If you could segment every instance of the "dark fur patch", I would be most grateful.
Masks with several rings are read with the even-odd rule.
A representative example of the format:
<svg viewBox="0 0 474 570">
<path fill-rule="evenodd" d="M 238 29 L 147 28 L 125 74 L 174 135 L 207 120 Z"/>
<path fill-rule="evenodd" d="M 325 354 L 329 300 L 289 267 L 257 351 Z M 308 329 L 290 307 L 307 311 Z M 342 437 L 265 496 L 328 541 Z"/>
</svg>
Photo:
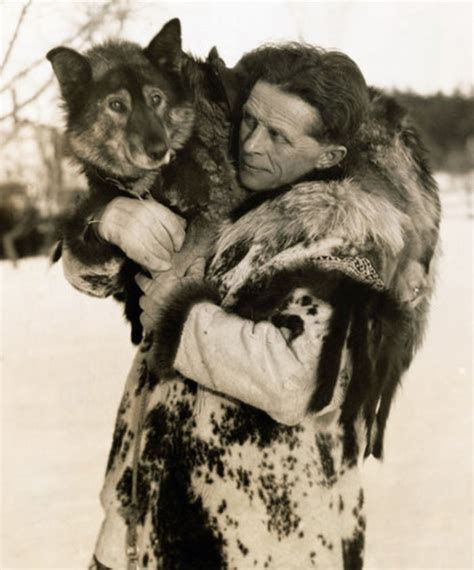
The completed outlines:
<svg viewBox="0 0 474 570">
<path fill-rule="evenodd" d="M 363 566 L 363 557 L 365 541 L 365 535 L 362 529 L 358 529 L 354 534 L 354 536 L 350 539 L 342 540 L 344 566 L 344 570 L 362 570 Z"/>
<path fill-rule="evenodd" d="M 298 444 L 298 434 L 303 428 L 300 426 L 287 426 L 278 423 L 264 412 L 242 403 L 239 407 L 230 406 L 226 408 L 223 416 L 218 422 L 211 416 L 211 421 L 213 428 L 213 434 L 219 438 L 219 441 L 223 448 L 234 445 L 242 445 L 248 441 L 263 451 L 275 443 L 286 444 L 291 452 Z"/>
<path fill-rule="evenodd" d="M 353 508 L 352 515 L 355 519 L 356 523 L 355 529 L 351 538 L 342 541 L 344 566 L 344 570 L 362 570 L 363 566 L 363 558 L 365 543 L 365 532 L 366 524 L 363 512 L 364 498 L 364 494 L 362 489 L 360 489 L 356 506 Z"/>
<path fill-rule="evenodd" d="M 271 317 L 271 321 L 276 327 L 281 328 L 285 328 L 290 331 L 289 342 L 300 336 L 304 331 L 304 323 L 300 316 L 296 315 L 277 314 Z"/>
<path fill-rule="evenodd" d="M 313 262 L 301 263 L 298 267 L 280 271 L 275 274 L 266 274 L 259 279 L 250 280 L 239 290 L 238 299 L 232 310 L 241 316 L 256 321 L 264 320 L 275 311 L 285 298 L 296 288 L 308 288 L 314 296 L 331 304 L 335 303 L 337 287 L 343 275 L 334 271 L 324 271 L 317 268 Z M 258 298 L 258 305 L 254 302 Z"/>
<path fill-rule="evenodd" d="M 349 320 L 350 312 L 347 300 L 340 296 L 340 303 L 335 304 L 334 309 L 329 326 L 329 330 L 324 339 L 318 364 L 317 375 L 318 380 L 317 387 L 309 403 L 308 411 L 313 412 L 319 411 L 329 404 L 332 398 L 337 381 L 340 368 L 341 358 Z"/>
<path fill-rule="evenodd" d="M 222 457 L 224 450 L 193 436 L 192 402 L 195 395 L 194 383 L 185 380 L 176 394 L 176 401 L 172 407 L 162 406 L 155 408 L 149 416 L 145 425 L 147 435 L 142 462 L 144 477 L 139 481 L 143 488 L 139 497 L 141 501 L 148 498 L 154 483 L 160 481 L 160 490 L 157 502 L 152 503 L 151 507 L 153 528 L 156 532 L 156 555 L 160 563 L 160 567 L 169 570 L 186 570 L 193 568 L 204 570 L 211 568 L 226 568 L 224 551 L 225 541 L 217 527 L 217 523 L 204 507 L 201 499 L 192 493 L 191 474 L 203 466 L 220 477 L 225 477 Z M 150 509 L 150 501 L 140 507 L 140 511 Z M 126 498 L 122 495 L 122 500 L 126 507 Z"/>
<path fill-rule="evenodd" d="M 220 296 L 217 290 L 210 285 L 203 282 L 192 282 L 180 287 L 171 294 L 162 310 L 154 332 L 154 344 L 150 356 L 150 387 L 156 385 L 160 379 L 174 375 L 173 365 L 176 355 L 185 321 L 192 307 L 199 302 L 207 301 L 216 304 L 220 304 Z"/>
<path fill-rule="evenodd" d="M 334 446 L 333 440 L 329 434 L 321 433 L 316 434 L 316 444 L 319 452 L 321 468 L 323 472 L 325 484 L 329 487 L 333 486 L 337 480 L 337 474 L 335 469 L 334 460 L 331 452 Z"/>
<path fill-rule="evenodd" d="M 162 480 L 157 509 L 157 517 L 155 522 L 163 554 L 162 565 L 163 570 L 195 570 L 223 569 L 227 567 L 224 556 L 223 549 L 225 542 L 215 523 L 203 507 L 201 498 L 193 497 L 189 472 L 178 460 L 175 465 L 170 468 Z"/>
</svg>

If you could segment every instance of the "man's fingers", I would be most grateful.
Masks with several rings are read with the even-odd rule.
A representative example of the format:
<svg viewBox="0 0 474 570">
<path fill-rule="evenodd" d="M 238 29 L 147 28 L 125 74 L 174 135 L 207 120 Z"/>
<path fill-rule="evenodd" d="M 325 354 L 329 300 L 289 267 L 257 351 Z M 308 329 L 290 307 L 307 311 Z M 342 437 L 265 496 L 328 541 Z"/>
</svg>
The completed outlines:
<svg viewBox="0 0 474 570">
<path fill-rule="evenodd" d="M 160 275 L 153 279 L 153 282 L 147 292 L 147 296 L 155 300 L 159 303 L 175 288 L 179 280 L 172 272 L 162 272 Z"/>
<path fill-rule="evenodd" d="M 144 247 L 143 243 L 135 243 L 125 244 L 122 245 L 118 244 L 127 256 L 131 259 L 147 269 L 154 272 L 160 272 L 169 270 L 171 267 L 171 263 L 158 257 L 150 251 Z"/>
<path fill-rule="evenodd" d="M 140 201 L 132 198 L 120 197 L 111 201 L 101 213 L 98 226 L 98 233 L 105 240 L 118 246 L 128 257 L 152 272 L 162 272 L 171 269 L 171 258 L 173 253 L 180 250 L 186 237 L 186 221 L 164 206 L 152 200 Z"/>
<path fill-rule="evenodd" d="M 158 305 L 150 299 L 147 295 L 143 295 L 140 299 L 139 301 L 139 305 L 142 310 L 149 313 L 152 313 L 154 309 L 156 309 Z"/>
<path fill-rule="evenodd" d="M 139 304 L 143 312 L 147 313 L 149 317 L 155 320 L 160 310 L 160 304 L 156 302 L 150 297 L 144 294 L 140 299 Z"/>
<path fill-rule="evenodd" d="M 144 329 L 148 331 L 152 330 L 154 326 L 155 322 L 151 316 L 144 312 L 142 312 L 140 316 L 140 322 Z"/>
<path fill-rule="evenodd" d="M 130 229 L 130 234 L 133 235 L 133 240 L 129 240 L 138 246 L 142 251 L 143 257 L 150 263 L 157 263 L 162 268 L 163 263 L 167 264 L 170 268 L 171 256 L 170 251 L 159 241 L 156 238 L 148 228 L 140 228 L 134 227 Z M 155 269 L 154 265 L 150 267 L 146 268 Z"/>
<path fill-rule="evenodd" d="M 135 281 L 140 288 L 144 293 L 148 293 L 147 292 L 152 284 L 153 284 L 153 280 L 147 277 L 142 273 L 137 273 L 135 276 Z"/>
<path fill-rule="evenodd" d="M 154 228 L 152 224 L 153 220 L 141 220 L 140 217 L 134 217 L 129 223 L 128 227 L 122 229 L 116 240 L 120 242 L 119 247 L 129 256 L 139 263 L 144 265 L 149 269 L 159 271 L 169 269 L 172 265 L 165 263 L 171 261 L 171 255 L 174 251 L 174 245 L 167 230 L 163 227 L 159 221 L 156 221 Z M 184 230 L 179 229 L 184 237 L 177 238 L 179 243 L 185 236 Z M 140 256 L 139 260 L 131 255 L 132 251 L 135 256 Z M 143 258 L 147 260 L 143 264 Z"/>
<path fill-rule="evenodd" d="M 121 234 L 117 236 L 117 244 L 124 252 L 127 256 L 146 268 L 152 271 L 164 271 L 171 268 L 171 258 L 169 252 L 152 236 L 147 228 L 138 229 L 135 225 L 123 230 Z"/>
<path fill-rule="evenodd" d="M 150 226 L 152 230 L 156 231 L 160 241 L 164 240 L 164 234 L 171 240 L 174 251 L 179 251 L 181 248 L 185 238 L 186 221 L 164 206 L 154 201 L 148 200 L 142 203 L 147 212 L 150 214 Z"/>
</svg>

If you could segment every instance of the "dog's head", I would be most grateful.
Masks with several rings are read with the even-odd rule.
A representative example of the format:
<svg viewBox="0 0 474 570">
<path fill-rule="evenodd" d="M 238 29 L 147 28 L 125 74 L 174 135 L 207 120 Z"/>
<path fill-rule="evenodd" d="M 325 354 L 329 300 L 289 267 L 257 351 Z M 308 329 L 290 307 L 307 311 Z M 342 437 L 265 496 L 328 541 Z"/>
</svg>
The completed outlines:
<svg viewBox="0 0 474 570">
<path fill-rule="evenodd" d="M 180 21 L 175 19 L 167 23 L 145 49 L 134 43 L 119 41 L 111 41 L 93 48 L 83 55 L 74 50 L 64 47 L 57 47 L 47 54 L 59 82 L 67 117 L 67 135 L 72 151 L 77 159 L 116 177 L 137 178 L 158 170 L 169 162 L 174 153 L 184 145 L 189 138 L 193 129 L 194 113 L 190 94 L 185 91 L 181 78 L 182 51 Z"/>
</svg>

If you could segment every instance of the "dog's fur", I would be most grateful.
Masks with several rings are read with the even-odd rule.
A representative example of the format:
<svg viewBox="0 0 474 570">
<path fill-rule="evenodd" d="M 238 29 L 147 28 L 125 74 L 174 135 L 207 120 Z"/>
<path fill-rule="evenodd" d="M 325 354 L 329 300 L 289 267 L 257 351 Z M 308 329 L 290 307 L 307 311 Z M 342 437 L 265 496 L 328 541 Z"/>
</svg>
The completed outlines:
<svg viewBox="0 0 474 570">
<path fill-rule="evenodd" d="M 154 197 L 194 223 L 188 228 L 186 245 L 180 254 L 180 261 L 174 258 L 175 269 L 180 265 L 184 270 L 190 256 L 205 253 L 212 236 L 212 226 L 241 200 L 241 191 L 235 181 L 235 173 L 227 155 L 230 128 L 228 104 L 216 70 L 215 62 L 219 61 L 217 51 L 213 48 L 207 61 L 201 62 L 181 52 L 180 20 L 174 19 L 167 23 L 144 50 L 136 44 L 122 41 L 113 41 L 94 47 L 83 55 L 64 47 L 56 48 L 47 53 L 60 84 L 67 121 L 67 140 L 74 156 L 87 176 L 90 193 L 64 225 L 64 241 L 84 263 L 98 263 L 117 252 L 117 248 L 95 241 L 87 222 L 96 211 L 118 196 Z M 138 266 L 127 260 L 122 271 L 121 280 L 124 284 L 125 312 L 132 325 L 132 341 L 138 344 L 142 335 L 139 319 L 139 290 L 134 281 Z M 201 241 L 200 250 L 195 241 Z"/>
</svg>

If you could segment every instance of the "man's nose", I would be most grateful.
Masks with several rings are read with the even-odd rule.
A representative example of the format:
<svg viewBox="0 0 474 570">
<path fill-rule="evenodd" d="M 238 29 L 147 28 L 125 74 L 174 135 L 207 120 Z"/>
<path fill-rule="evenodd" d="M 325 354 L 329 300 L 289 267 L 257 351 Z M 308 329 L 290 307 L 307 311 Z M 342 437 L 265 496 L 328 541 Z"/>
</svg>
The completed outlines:
<svg viewBox="0 0 474 570">
<path fill-rule="evenodd" d="M 247 153 L 259 154 L 263 152 L 265 147 L 266 141 L 266 133 L 265 128 L 261 125 L 257 125 L 253 131 L 248 135 L 244 142 L 243 147 L 243 151 Z"/>
</svg>

